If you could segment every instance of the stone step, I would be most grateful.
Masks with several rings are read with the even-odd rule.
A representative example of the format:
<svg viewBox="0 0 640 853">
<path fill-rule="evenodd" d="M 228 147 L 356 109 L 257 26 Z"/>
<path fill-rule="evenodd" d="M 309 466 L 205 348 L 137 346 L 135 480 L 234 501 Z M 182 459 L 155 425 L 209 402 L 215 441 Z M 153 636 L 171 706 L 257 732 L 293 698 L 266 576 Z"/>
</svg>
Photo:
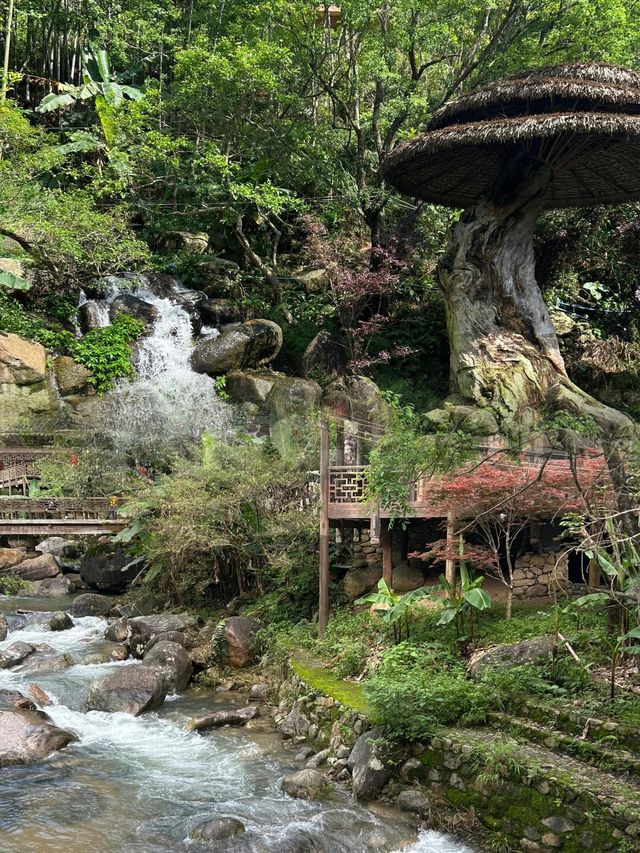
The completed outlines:
<svg viewBox="0 0 640 853">
<path fill-rule="evenodd" d="M 600 743 L 608 748 L 625 748 L 636 753 L 640 753 L 640 726 L 635 725 L 603 716 L 590 716 L 582 709 L 567 706 L 562 708 L 536 700 L 529 700 L 519 711 L 519 715 L 526 717 L 537 723 L 592 742 Z"/>
<path fill-rule="evenodd" d="M 503 732 L 507 731 L 519 738 L 542 745 L 555 752 L 562 752 L 588 764 L 596 766 L 613 773 L 623 773 L 640 781 L 640 757 L 637 753 L 603 744 L 597 741 L 590 741 L 563 731 L 540 724 L 529 719 L 520 718 L 504 713 L 492 713 L 489 718 L 490 725 Z"/>
</svg>

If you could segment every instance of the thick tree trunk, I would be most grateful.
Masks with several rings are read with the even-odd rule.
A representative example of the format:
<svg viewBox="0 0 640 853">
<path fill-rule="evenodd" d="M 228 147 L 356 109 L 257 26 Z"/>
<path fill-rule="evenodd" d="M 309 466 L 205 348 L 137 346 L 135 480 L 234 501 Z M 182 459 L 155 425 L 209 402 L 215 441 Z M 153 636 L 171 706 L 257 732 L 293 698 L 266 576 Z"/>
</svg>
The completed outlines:
<svg viewBox="0 0 640 853">
<path fill-rule="evenodd" d="M 524 175 L 521 164 L 511 164 L 503 184 L 510 191 L 466 211 L 452 230 L 447 250 L 439 265 L 439 277 L 445 299 L 451 355 L 450 361 L 452 402 L 475 405 L 494 414 L 500 432 L 527 431 L 535 428 L 545 413 L 560 409 L 579 415 L 587 414 L 594 418 L 604 437 L 614 438 L 629 432 L 632 422 L 622 414 L 605 406 L 582 391 L 569 380 L 549 314 L 536 281 L 533 237 L 536 220 L 543 207 L 544 194 L 552 177 L 551 170 L 547 166 L 526 167 Z"/>
</svg>

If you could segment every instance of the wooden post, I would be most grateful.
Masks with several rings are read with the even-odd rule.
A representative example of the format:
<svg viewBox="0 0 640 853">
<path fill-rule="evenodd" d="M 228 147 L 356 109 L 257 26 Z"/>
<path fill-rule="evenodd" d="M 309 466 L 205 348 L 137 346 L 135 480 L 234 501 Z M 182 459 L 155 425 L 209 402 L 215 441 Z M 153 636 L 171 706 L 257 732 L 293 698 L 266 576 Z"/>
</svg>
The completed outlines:
<svg viewBox="0 0 640 853">
<path fill-rule="evenodd" d="M 319 573 L 319 596 L 318 619 L 318 632 L 320 637 L 324 636 L 329 617 L 329 479 L 330 475 L 329 468 L 329 438 L 328 425 L 326 419 L 322 417 L 321 424 L 320 469 L 320 498 L 321 502 L 320 517 L 319 556 L 320 560 Z"/>
<path fill-rule="evenodd" d="M 455 541 L 455 532 L 456 518 L 453 511 L 448 511 L 447 516 L 447 527 L 446 531 L 447 549 L 452 548 Z M 451 586 L 455 586 L 456 582 L 456 559 L 447 559 L 445 565 L 445 577 L 447 581 Z"/>
<path fill-rule="evenodd" d="M 393 555 L 392 551 L 393 533 L 392 529 L 388 520 L 386 520 L 382 523 L 381 534 L 381 539 L 383 563 L 383 578 L 386 582 L 389 589 L 393 589 Z"/>
<path fill-rule="evenodd" d="M 336 466 L 343 466 L 345 457 L 345 439 L 344 424 L 339 421 L 336 430 Z"/>
<path fill-rule="evenodd" d="M 601 584 L 601 571 L 599 563 L 597 559 L 593 558 L 589 561 L 588 568 L 588 586 L 590 590 L 597 590 Z"/>
</svg>

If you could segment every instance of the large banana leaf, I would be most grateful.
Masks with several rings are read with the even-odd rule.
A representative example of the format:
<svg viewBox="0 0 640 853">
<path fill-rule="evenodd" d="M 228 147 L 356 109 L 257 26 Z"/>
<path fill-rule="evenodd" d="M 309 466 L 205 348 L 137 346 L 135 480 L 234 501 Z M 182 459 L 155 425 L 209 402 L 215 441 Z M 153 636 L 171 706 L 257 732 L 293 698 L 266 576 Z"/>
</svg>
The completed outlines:
<svg viewBox="0 0 640 853">
<path fill-rule="evenodd" d="M 11 290 L 27 290 L 31 288 L 31 283 L 25 279 L 10 272 L 6 271 L 0 271 L 0 288 L 3 288 Z"/>
</svg>

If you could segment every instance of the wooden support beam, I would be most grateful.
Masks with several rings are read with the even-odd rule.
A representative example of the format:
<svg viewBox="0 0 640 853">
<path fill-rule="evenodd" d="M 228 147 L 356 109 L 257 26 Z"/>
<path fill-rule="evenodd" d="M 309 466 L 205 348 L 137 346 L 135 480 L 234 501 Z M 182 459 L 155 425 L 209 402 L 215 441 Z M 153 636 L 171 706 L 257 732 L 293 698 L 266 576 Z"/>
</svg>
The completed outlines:
<svg viewBox="0 0 640 853">
<path fill-rule="evenodd" d="M 456 519 L 454 511 L 447 511 L 447 526 L 446 531 L 447 549 L 451 549 L 454 545 L 456 537 Z M 454 559 L 447 559 L 445 565 L 445 577 L 447 581 L 451 586 L 455 586 L 456 582 L 456 569 L 457 561 Z"/>
<path fill-rule="evenodd" d="M 601 585 L 601 569 L 597 559 L 594 558 L 589 561 L 588 568 L 588 586 L 590 590 L 597 590 Z"/>
<path fill-rule="evenodd" d="M 320 637 L 324 636 L 329 617 L 329 434 L 327 421 L 324 417 L 321 421 L 320 466 L 320 498 L 321 504 L 320 513 L 319 560 L 320 558 L 319 575 L 318 632 Z"/>
<path fill-rule="evenodd" d="M 389 589 L 393 589 L 393 552 L 392 548 L 393 540 L 393 531 L 388 520 L 382 523 L 381 534 L 381 539 L 383 563 L 383 577 Z"/>
</svg>

